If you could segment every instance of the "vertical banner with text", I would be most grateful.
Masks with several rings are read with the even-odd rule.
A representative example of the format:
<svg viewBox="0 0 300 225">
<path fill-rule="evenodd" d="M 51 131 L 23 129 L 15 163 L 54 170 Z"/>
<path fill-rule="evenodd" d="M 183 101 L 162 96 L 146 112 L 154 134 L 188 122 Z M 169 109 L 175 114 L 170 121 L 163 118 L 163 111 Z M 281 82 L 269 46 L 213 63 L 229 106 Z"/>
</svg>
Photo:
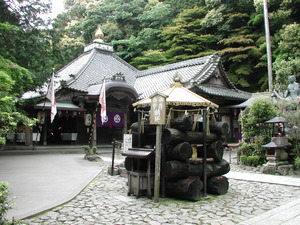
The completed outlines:
<svg viewBox="0 0 300 225">
<path fill-rule="evenodd" d="M 128 151 L 129 148 L 132 148 L 132 134 L 124 134 L 123 139 L 123 151 L 124 153 Z"/>
<path fill-rule="evenodd" d="M 158 125 L 162 125 L 165 124 L 166 120 L 166 96 L 158 93 L 151 98 L 151 102 L 150 119 L 150 124 Z"/>
</svg>

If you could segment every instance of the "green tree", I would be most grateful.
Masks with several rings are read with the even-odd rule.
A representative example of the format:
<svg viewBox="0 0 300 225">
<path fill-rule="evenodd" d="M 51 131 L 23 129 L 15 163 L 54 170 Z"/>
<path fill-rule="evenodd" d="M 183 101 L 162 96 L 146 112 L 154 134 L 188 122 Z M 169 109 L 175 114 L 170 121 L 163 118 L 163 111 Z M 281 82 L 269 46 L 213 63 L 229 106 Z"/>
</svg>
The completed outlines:
<svg viewBox="0 0 300 225">
<path fill-rule="evenodd" d="M 50 44 L 51 42 L 47 27 L 49 21 L 43 20 L 42 15 L 50 11 L 50 5 L 41 0 L 30 0 L 26 1 L 22 0 L 17 1 L 7 0 L 6 1 L 0 0 L 0 6 L 6 16 L 0 16 L 0 53 L 4 58 L 9 59 L 17 64 L 30 70 L 38 75 L 35 81 L 37 85 L 43 83 L 46 78 L 45 73 L 46 68 L 51 68 L 51 51 Z"/>
<path fill-rule="evenodd" d="M 17 111 L 19 110 L 16 105 L 21 95 L 25 90 L 26 86 L 33 83 L 34 75 L 26 69 L 7 59 L 4 59 L 0 54 L 0 145 L 6 144 L 6 135 L 15 132 L 18 125 L 32 126 L 35 121 L 30 119 L 22 113 Z"/>
<path fill-rule="evenodd" d="M 274 62 L 275 60 L 274 68 L 276 76 L 275 81 L 279 83 L 275 85 L 280 89 L 284 88 L 284 85 L 277 75 L 277 73 L 283 74 L 279 71 L 283 68 L 288 68 L 291 61 L 284 61 L 281 53 L 281 46 L 279 46 L 280 40 L 280 33 L 283 28 L 288 25 L 295 23 L 299 23 L 299 14 L 300 0 L 293 1 L 287 0 L 273 0 L 268 2 L 269 19 L 270 25 L 271 38 L 272 56 Z M 266 71 L 267 64 L 267 60 L 265 38 L 264 28 L 263 5 L 263 1 L 259 0 L 255 0 L 254 5 L 256 9 L 256 12 L 252 14 L 251 18 L 249 23 L 255 27 L 255 33 L 260 36 L 257 40 L 257 45 L 260 50 L 261 54 L 261 61 L 257 64 L 257 68 L 261 69 L 264 73 L 261 83 L 267 84 L 267 69 Z M 295 59 L 292 52 L 289 56 L 291 60 Z"/>
<path fill-rule="evenodd" d="M 270 141 L 270 136 L 269 129 L 264 122 L 273 118 L 278 114 L 278 112 L 275 107 L 270 98 L 258 98 L 253 101 L 251 105 L 247 107 L 239 117 L 239 121 L 242 127 L 243 138 L 245 142 L 250 143 L 255 142 L 255 140 L 259 139 L 259 143 L 265 144 Z"/>
<path fill-rule="evenodd" d="M 215 32 L 215 35 L 219 37 L 219 41 L 214 48 L 219 51 L 220 54 L 228 75 L 233 83 L 239 88 L 250 91 L 258 88 L 257 80 L 261 78 L 260 70 L 256 68 L 260 61 L 261 54 L 256 44 L 256 42 L 259 37 L 256 33 L 255 27 L 249 24 L 250 19 L 255 10 L 253 3 L 253 1 L 247 0 L 240 0 L 236 1 L 232 0 L 221 1 L 217 0 L 205 0 L 208 11 L 202 23 L 205 28 L 211 33 Z"/>
<path fill-rule="evenodd" d="M 255 166 L 260 165 L 264 162 L 265 158 L 265 149 L 260 145 L 270 143 L 270 131 L 271 127 L 264 122 L 271 119 L 275 117 L 279 113 L 272 102 L 271 98 L 267 98 L 258 98 L 253 101 L 251 105 L 246 108 L 239 116 L 239 122 L 242 126 L 243 142 L 239 147 L 239 151 L 243 152 L 243 154 L 240 158 L 243 164 L 248 165 Z"/>
<path fill-rule="evenodd" d="M 180 61 L 201 56 L 210 54 L 214 52 L 212 49 L 213 43 L 216 43 L 217 41 L 216 37 L 210 34 L 207 34 L 205 29 L 203 29 L 201 23 L 207 12 L 204 7 L 194 7 L 194 8 L 183 10 L 173 21 L 174 25 L 170 25 L 163 28 L 161 32 L 158 36 L 161 40 L 161 41 L 157 48 L 153 50 L 148 50 L 143 52 L 142 55 L 134 59 L 133 60 L 133 64 L 139 68 L 151 68 L 151 67 Z"/>
<path fill-rule="evenodd" d="M 287 88 L 288 82 L 288 77 L 292 75 L 299 78 L 300 74 L 300 38 L 299 40 L 300 34 L 300 24 L 293 24 L 285 25 L 278 33 L 277 37 L 278 45 L 277 53 L 278 55 L 274 63 L 274 70 L 276 75 L 275 80 L 277 88 L 283 90 Z"/>
<path fill-rule="evenodd" d="M 165 42 L 161 44 L 166 53 L 166 57 L 169 59 L 173 59 L 174 62 L 187 59 L 194 58 L 198 56 L 208 55 L 214 52 L 212 49 L 214 43 L 218 41 L 214 35 L 207 33 L 205 29 L 202 25 L 202 21 L 205 16 L 207 12 L 204 7 L 193 7 L 195 8 L 185 10 L 179 14 L 177 18 L 173 20 L 175 26 L 168 26 L 164 28 L 160 36 Z"/>
<path fill-rule="evenodd" d="M 65 4 L 67 11 L 57 17 L 53 26 L 52 41 L 55 67 L 61 67 L 80 54 L 84 45 L 91 42 L 97 26 L 101 25 L 104 35 L 104 41 L 113 44 L 117 55 L 123 58 L 128 62 L 140 68 L 147 68 L 210 54 L 214 52 L 220 52 L 224 66 L 230 78 L 237 87 L 250 91 L 262 91 L 267 89 L 268 85 L 266 48 L 265 39 L 263 9 L 261 0 L 227 0 L 223 1 L 217 0 L 189 0 L 185 1 L 175 0 L 136 0 L 132 1 L 126 0 L 105 0 L 101 1 L 93 0 L 66 0 Z M 280 31 L 283 27 L 295 23 L 299 24 L 299 1 L 281 0 L 268 0 L 273 59 L 276 63 L 275 72 L 282 67 L 280 63 L 286 63 L 286 67 L 297 64 L 294 53 L 288 50 L 283 54 L 278 39 Z M 285 59 L 285 54 L 289 54 L 289 59 Z"/>
</svg>

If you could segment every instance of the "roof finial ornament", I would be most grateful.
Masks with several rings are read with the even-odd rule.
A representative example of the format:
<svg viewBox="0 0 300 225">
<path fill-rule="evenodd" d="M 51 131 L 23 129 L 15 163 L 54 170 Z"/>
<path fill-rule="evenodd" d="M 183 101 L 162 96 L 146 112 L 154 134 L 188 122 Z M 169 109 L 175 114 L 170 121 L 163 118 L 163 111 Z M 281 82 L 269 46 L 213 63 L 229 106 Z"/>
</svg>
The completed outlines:
<svg viewBox="0 0 300 225">
<path fill-rule="evenodd" d="M 180 83 L 180 78 L 177 76 L 174 79 L 174 82 L 176 82 L 176 83 Z M 177 74 L 178 75 L 178 74 Z"/>
<path fill-rule="evenodd" d="M 103 33 L 100 25 L 98 25 L 95 35 L 96 40 L 97 39 L 101 39 L 99 40 L 103 41 L 102 38 L 103 40 L 104 34 Z"/>
<path fill-rule="evenodd" d="M 179 73 L 177 72 L 174 77 L 174 84 L 171 85 L 171 88 L 173 86 L 178 87 L 182 86 Z"/>
</svg>

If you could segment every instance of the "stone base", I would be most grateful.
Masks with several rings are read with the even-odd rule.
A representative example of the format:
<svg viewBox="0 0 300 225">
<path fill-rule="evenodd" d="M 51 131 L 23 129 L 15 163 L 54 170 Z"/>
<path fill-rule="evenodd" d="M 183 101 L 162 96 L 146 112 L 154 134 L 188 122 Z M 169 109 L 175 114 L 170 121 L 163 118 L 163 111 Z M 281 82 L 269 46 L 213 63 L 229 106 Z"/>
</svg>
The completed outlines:
<svg viewBox="0 0 300 225">
<path fill-rule="evenodd" d="M 262 173 L 267 174 L 276 174 L 276 166 L 274 165 L 266 165 L 266 164 L 262 166 Z"/>
<path fill-rule="evenodd" d="M 277 171 L 280 175 L 293 175 L 295 174 L 294 170 L 294 166 L 292 165 L 280 165 L 282 166 L 278 166 Z"/>
<path fill-rule="evenodd" d="M 85 155 L 85 157 L 83 157 L 89 161 L 97 161 L 95 162 L 104 161 L 101 159 L 102 158 L 97 155 Z"/>
<path fill-rule="evenodd" d="M 113 169 L 113 175 L 119 175 L 119 169 L 115 167 Z M 108 174 L 111 175 L 112 175 L 112 168 L 110 165 L 108 168 Z"/>
<path fill-rule="evenodd" d="M 266 164 L 262 166 L 262 170 L 261 172 L 265 174 L 269 174 L 290 175 L 295 175 L 294 169 L 294 165 L 289 164 L 285 165 L 279 164 L 274 165 Z"/>
</svg>

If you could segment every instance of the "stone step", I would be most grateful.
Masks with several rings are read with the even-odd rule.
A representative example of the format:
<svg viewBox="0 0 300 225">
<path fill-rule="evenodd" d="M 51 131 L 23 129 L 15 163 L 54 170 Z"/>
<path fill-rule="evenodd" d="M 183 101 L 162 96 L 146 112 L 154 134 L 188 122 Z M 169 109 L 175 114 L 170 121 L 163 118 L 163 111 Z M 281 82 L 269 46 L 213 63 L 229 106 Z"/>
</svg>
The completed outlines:
<svg viewBox="0 0 300 225">
<path fill-rule="evenodd" d="M 5 145 L 7 146 L 3 146 L 0 150 L 0 154 L 10 154 L 14 153 L 23 154 L 21 153 L 28 154 L 60 154 L 58 153 L 65 154 L 84 154 L 84 150 L 83 145 L 54 145 L 40 146 L 36 146 L 14 145 Z M 102 153 L 107 153 L 112 152 L 113 146 L 114 145 L 108 144 L 103 144 L 101 145 L 97 145 L 97 152 Z"/>
</svg>

